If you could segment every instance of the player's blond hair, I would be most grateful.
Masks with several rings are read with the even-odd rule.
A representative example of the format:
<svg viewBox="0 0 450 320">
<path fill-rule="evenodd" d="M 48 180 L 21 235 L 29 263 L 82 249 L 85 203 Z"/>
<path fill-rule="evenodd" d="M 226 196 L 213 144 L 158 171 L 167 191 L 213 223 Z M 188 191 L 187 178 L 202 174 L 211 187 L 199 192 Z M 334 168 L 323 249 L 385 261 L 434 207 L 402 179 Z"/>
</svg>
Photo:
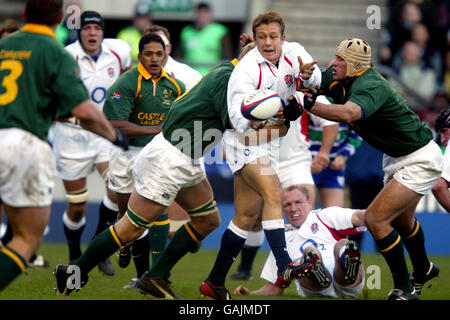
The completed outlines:
<svg viewBox="0 0 450 320">
<path fill-rule="evenodd" d="M 285 30 L 285 24 L 283 16 L 280 13 L 273 11 L 265 13 L 259 15 L 255 18 L 254 19 L 252 23 L 252 30 L 254 35 L 255 35 L 255 31 L 258 27 L 262 25 L 266 25 L 272 23 L 276 23 L 280 25 L 281 34 L 283 37 Z"/>
<path fill-rule="evenodd" d="M 148 34 L 149 33 L 156 33 L 160 31 L 164 34 L 169 42 L 170 44 L 171 39 L 169 30 L 166 28 L 162 26 L 158 25 L 153 25 L 149 27 L 147 27 L 144 31 L 144 35 Z"/>
<path fill-rule="evenodd" d="M 283 194 L 294 190 L 298 190 L 302 193 L 303 193 L 307 201 L 308 201 L 312 198 L 311 197 L 309 190 L 305 187 L 300 185 L 291 185 L 283 189 Z"/>
</svg>

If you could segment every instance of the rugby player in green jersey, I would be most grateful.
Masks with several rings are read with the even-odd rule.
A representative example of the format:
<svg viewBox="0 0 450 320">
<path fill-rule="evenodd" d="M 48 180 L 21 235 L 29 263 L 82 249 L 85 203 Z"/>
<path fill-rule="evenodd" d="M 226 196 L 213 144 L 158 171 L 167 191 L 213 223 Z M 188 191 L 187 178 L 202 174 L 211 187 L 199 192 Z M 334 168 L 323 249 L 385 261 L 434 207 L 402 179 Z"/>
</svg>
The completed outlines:
<svg viewBox="0 0 450 320">
<path fill-rule="evenodd" d="M 79 76 L 79 69 L 77 63 L 56 40 L 55 29 L 63 17 L 62 0 L 28 0 L 25 6 L 24 17 L 26 24 L 20 31 L 0 41 L 0 198 L 13 231 L 13 236 L 6 246 L 0 248 L 0 290 L 4 288 L 21 273 L 25 271 L 28 262 L 41 243 L 44 231 L 49 221 L 54 183 L 55 161 L 52 151 L 46 140 L 48 131 L 53 121 L 59 116 L 75 116 L 79 118 L 82 127 L 102 136 L 118 145 L 127 148 L 126 136 L 120 131 L 114 129 L 106 118 L 90 100 L 86 89 Z"/>
<path fill-rule="evenodd" d="M 132 174 L 132 169 L 139 151 L 161 131 L 161 127 L 174 100 L 185 92 L 184 84 L 167 73 L 162 66 L 166 55 L 166 47 L 162 38 L 155 34 L 143 35 L 139 43 L 138 66 L 124 74 L 109 88 L 103 110 L 105 114 L 116 128 L 121 128 L 129 138 L 131 150 L 123 151 L 116 148 L 110 152 L 110 174 L 108 187 L 117 194 L 119 209 L 119 219 L 127 210 L 127 203 L 134 186 L 134 180 Z M 167 212 L 156 219 L 152 227 L 141 236 L 132 246 L 126 246 L 118 251 L 118 265 L 124 268 L 129 264 L 132 250 L 138 279 L 149 269 L 149 251 L 151 250 L 152 264 L 156 261 L 165 247 L 169 234 L 169 226 L 170 222 Z"/>
<path fill-rule="evenodd" d="M 337 46 L 334 59 L 329 68 L 323 71 L 320 91 L 314 90 L 304 99 L 304 107 L 315 115 L 334 121 L 347 123 L 367 142 L 384 153 L 383 168 L 385 174 L 384 187 L 366 210 L 365 223 L 375 240 L 378 250 L 384 257 L 392 273 L 394 289 L 389 292 L 388 300 L 415 300 L 421 292 L 424 283 L 439 274 L 439 268 L 428 260 L 424 244 L 424 234 L 419 222 L 414 216 L 417 205 L 424 194 L 430 192 L 439 179 L 443 168 L 443 159 L 440 149 L 434 141 L 432 132 L 407 106 L 403 98 L 375 69 L 371 64 L 371 48 L 367 42 L 360 39 L 354 38 L 344 40 Z M 326 105 L 315 101 L 318 93 L 322 93 L 332 98 L 335 103 Z M 403 247 L 408 251 L 414 270 L 409 274 L 404 256 Z"/>
<path fill-rule="evenodd" d="M 162 132 L 143 148 L 137 157 L 133 171 L 135 185 L 129 200 L 126 214 L 117 222 L 94 239 L 80 258 L 72 266 L 58 265 L 55 270 L 58 293 L 67 295 L 85 285 L 88 279 L 88 273 L 100 262 L 125 245 L 139 238 L 145 230 L 152 226 L 153 221 L 164 213 L 174 200 L 189 213 L 191 220 L 179 228 L 155 265 L 139 279 L 137 286 L 139 290 L 157 297 L 172 299 L 178 298 L 171 288 L 168 278 L 172 268 L 186 253 L 196 251 L 199 243 L 220 224 L 220 217 L 211 187 L 199 158 L 206 154 L 221 140 L 222 132 L 231 127 L 229 121 L 226 101 L 228 80 L 238 60 L 231 62 L 225 62 L 215 67 L 192 88 L 173 103 L 162 128 Z M 242 140 L 258 144 L 260 134 L 266 134 L 267 139 L 261 138 L 265 142 L 271 139 L 272 130 L 277 131 L 272 135 L 278 137 L 286 134 L 288 128 L 283 124 L 269 126 L 265 129 L 241 135 Z M 292 272 L 285 273 L 294 276 L 301 270 L 296 266 L 288 266 Z M 243 57 L 253 46 L 245 47 L 239 58 Z M 74 278 L 77 267 L 81 277 L 78 282 Z M 278 115 L 283 119 L 281 110 Z"/>
</svg>

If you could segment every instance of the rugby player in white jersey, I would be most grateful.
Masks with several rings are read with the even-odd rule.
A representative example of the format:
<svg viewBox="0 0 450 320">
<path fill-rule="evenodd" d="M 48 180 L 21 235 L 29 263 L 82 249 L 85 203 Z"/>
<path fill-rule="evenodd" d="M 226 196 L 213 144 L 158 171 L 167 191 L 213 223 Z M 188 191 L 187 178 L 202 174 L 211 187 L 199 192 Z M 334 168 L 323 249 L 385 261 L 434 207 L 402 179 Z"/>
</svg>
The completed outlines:
<svg viewBox="0 0 450 320">
<path fill-rule="evenodd" d="M 290 224 L 286 225 L 285 233 L 288 251 L 293 260 L 298 261 L 310 262 L 313 266 L 311 272 L 305 277 L 296 280 L 297 291 L 300 297 L 323 296 L 337 298 L 354 298 L 360 294 L 364 286 L 364 270 L 356 243 L 347 239 L 347 235 L 365 232 L 364 221 L 364 210 L 357 210 L 338 207 L 332 207 L 311 211 L 313 203 L 306 188 L 294 185 L 284 190 L 283 199 L 283 207 L 286 218 Z M 277 268 L 273 254 L 269 254 L 260 277 L 268 281 L 264 286 L 252 292 L 242 285 L 235 289 L 234 293 L 238 295 L 253 295 L 274 296 L 283 294 L 286 284 L 277 277 Z"/>
<path fill-rule="evenodd" d="M 308 128 L 310 121 L 323 128 L 323 137 L 321 146 L 315 161 L 325 168 L 329 165 L 329 154 L 337 135 L 339 125 L 335 122 L 324 119 L 307 112 L 304 112 L 300 118 L 290 123 L 290 128 L 287 134 L 283 139 L 280 149 L 280 155 L 278 167 L 278 176 L 283 189 L 293 185 L 297 185 L 302 186 L 308 189 L 313 206 L 315 202 L 315 187 L 313 178 L 311 173 L 312 159 L 312 155 L 309 149 L 310 145 L 308 133 Z M 237 272 L 230 276 L 230 280 L 252 280 L 251 271 L 256 254 L 264 241 L 264 234 L 260 219 L 249 232 L 248 237 L 241 252 L 241 262 L 237 268 Z M 303 101 L 303 93 L 297 92 L 296 96 L 298 101 Z M 323 103 L 330 103 L 323 95 L 317 98 Z"/>
<path fill-rule="evenodd" d="M 286 268 L 292 261 L 287 253 L 284 235 L 284 223 L 282 215 L 282 188 L 276 171 L 277 159 L 280 143 L 277 139 L 260 146 L 245 146 L 239 142 L 235 132 L 226 132 L 223 138 L 225 157 L 234 175 L 234 188 L 235 214 L 222 238 L 221 247 L 212 270 L 199 291 L 220 300 L 218 292 L 223 291 L 226 276 L 234 260 L 242 248 L 250 230 L 261 213 L 263 230 L 277 261 L 278 270 L 281 276 Z M 306 88 L 313 87 L 321 81 L 320 70 L 313 65 L 316 63 L 300 44 L 286 42 L 284 32 L 285 26 L 283 17 L 278 12 L 269 12 L 260 15 L 253 20 L 253 32 L 256 48 L 250 51 L 235 68 L 228 83 L 228 114 L 235 130 L 242 132 L 247 131 L 253 124 L 243 117 L 240 110 L 241 103 L 246 94 L 256 89 L 270 89 L 276 91 L 287 104 L 286 110 L 294 111 L 292 115 L 284 115 L 286 120 L 295 121 L 300 115 L 301 111 L 295 98 L 298 78 Z"/>
<path fill-rule="evenodd" d="M 64 230 L 69 248 L 69 260 L 73 261 L 81 255 L 80 243 L 81 235 L 86 223 L 85 214 L 88 199 L 87 176 L 96 169 L 107 184 L 108 179 L 109 151 L 113 147 L 110 142 L 81 128 L 76 118 L 72 118 L 68 120 L 56 122 L 52 131 L 49 135 L 49 139 L 52 144 L 56 160 L 57 175 L 62 178 L 68 202 L 67 208 L 63 215 Z M 116 39 L 104 39 L 104 22 L 102 17 L 99 13 L 92 11 L 84 11 L 80 17 L 80 28 L 78 32 L 78 41 L 66 47 L 67 51 L 74 57 L 80 67 L 80 76 L 90 95 L 91 99 L 101 111 L 103 106 L 107 89 L 115 82 L 117 78 L 131 66 L 130 47 L 124 41 Z M 116 220 L 118 208 L 115 194 L 107 188 L 107 192 L 100 206 L 99 213 L 99 223 L 96 231 L 97 235 Z M 109 259 L 99 264 L 100 271 L 108 275 L 114 275 L 114 269 Z"/>
<path fill-rule="evenodd" d="M 450 109 L 446 109 L 441 112 L 440 116 L 436 119 L 435 126 L 435 132 L 439 135 L 441 142 L 445 149 L 444 158 L 444 168 L 440 179 L 434 187 L 433 186 L 432 192 L 435 197 L 441 206 L 449 213 L 450 211 L 450 193 L 449 189 L 450 183 L 450 149 L 449 145 L 450 141 Z"/>
</svg>

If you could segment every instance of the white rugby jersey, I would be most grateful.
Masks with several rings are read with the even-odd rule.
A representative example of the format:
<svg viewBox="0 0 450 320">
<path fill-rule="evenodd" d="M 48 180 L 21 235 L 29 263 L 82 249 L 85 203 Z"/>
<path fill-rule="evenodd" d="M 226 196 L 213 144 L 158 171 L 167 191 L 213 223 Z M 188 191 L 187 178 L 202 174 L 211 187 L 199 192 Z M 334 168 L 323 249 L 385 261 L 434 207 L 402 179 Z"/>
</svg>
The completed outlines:
<svg viewBox="0 0 450 320">
<path fill-rule="evenodd" d="M 301 117 L 295 121 L 291 121 L 289 130 L 286 136 L 283 138 L 280 149 L 280 166 L 288 165 L 290 163 L 295 163 L 299 161 L 313 159 L 309 149 L 310 145 L 308 134 L 308 129 L 310 121 L 323 128 L 323 127 L 338 124 L 335 122 L 324 119 L 309 112 L 305 111 Z M 296 92 L 296 97 L 299 103 L 303 104 L 303 100 L 304 94 L 300 92 Z M 326 104 L 331 104 L 324 96 L 319 96 L 316 101 Z"/>
<path fill-rule="evenodd" d="M 442 174 L 442 178 L 446 180 L 446 181 L 450 181 L 450 139 L 446 147 L 446 149 L 444 155 L 444 168 Z"/>
<path fill-rule="evenodd" d="M 282 47 L 282 53 L 277 67 L 272 63 L 264 58 L 256 48 L 249 51 L 237 65 L 232 73 L 228 83 L 228 90 L 227 99 L 229 116 L 234 128 L 242 132 L 247 128 L 248 120 L 243 117 L 240 109 L 242 101 L 246 94 L 256 89 L 271 89 L 278 93 L 285 102 L 290 95 L 295 96 L 297 79 L 300 77 L 299 63 L 297 57 L 300 56 L 303 62 L 307 63 L 313 60 L 309 53 L 298 43 L 285 41 Z M 308 81 L 304 82 L 304 86 L 310 88 L 321 84 L 321 73 L 318 67 L 316 67 L 312 76 Z"/>
<path fill-rule="evenodd" d="M 96 62 L 87 54 L 83 50 L 79 41 L 69 45 L 65 48 L 75 59 L 80 67 L 80 72 L 81 78 L 89 93 L 92 101 L 102 110 L 108 88 L 116 81 L 123 71 L 131 66 L 130 47 L 125 41 L 118 39 L 111 39 L 107 38 L 102 41 L 100 54 Z"/>
<path fill-rule="evenodd" d="M 338 207 L 327 207 L 327 208 L 315 210 L 310 212 L 307 218 L 300 228 L 285 232 L 287 248 L 289 255 L 294 262 L 299 262 L 303 254 L 305 248 L 309 246 L 314 246 L 319 249 L 323 258 L 334 257 L 334 246 L 339 240 L 347 238 L 347 236 L 365 232 L 368 228 L 364 227 L 354 227 L 351 221 L 352 214 L 358 210 Z M 274 284 L 277 279 L 277 267 L 273 253 L 271 252 L 264 265 L 261 275 L 262 278 Z"/>
<path fill-rule="evenodd" d="M 178 62 L 169 55 L 166 65 L 164 66 L 164 70 L 169 74 L 175 78 L 183 82 L 187 91 L 197 84 L 197 83 L 203 76 L 196 70 L 192 68 L 186 64 Z"/>
</svg>

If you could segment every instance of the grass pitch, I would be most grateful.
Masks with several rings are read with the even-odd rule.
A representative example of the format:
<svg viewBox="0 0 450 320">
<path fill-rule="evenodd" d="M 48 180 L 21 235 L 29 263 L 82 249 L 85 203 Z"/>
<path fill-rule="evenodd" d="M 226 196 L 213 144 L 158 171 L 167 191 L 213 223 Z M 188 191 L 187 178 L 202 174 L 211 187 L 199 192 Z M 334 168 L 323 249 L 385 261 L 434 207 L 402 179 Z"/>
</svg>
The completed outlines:
<svg viewBox="0 0 450 320">
<path fill-rule="evenodd" d="M 132 278 L 136 276 L 133 262 L 125 269 L 119 268 L 115 261 L 115 256 L 111 257 L 117 273 L 111 277 L 101 274 L 97 268 L 90 271 L 88 284 L 78 292 L 74 292 L 69 296 L 59 296 L 54 292 L 55 279 L 52 273 L 55 265 L 61 263 L 67 263 L 68 250 L 66 244 L 44 243 L 39 250 L 39 254 L 43 255 L 50 264 L 50 268 L 28 268 L 26 275 L 21 275 L 8 287 L 0 292 L 0 300 L 148 300 L 159 299 L 144 295 L 133 289 L 125 289 L 121 288 Z M 175 292 L 185 300 L 211 300 L 207 298 L 201 298 L 198 288 L 209 273 L 216 258 L 217 250 L 203 248 L 196 254 L 189 253 L 176 265 L 172 271 L 171 279 Z M 363 292 L 357 300 L 385 300 L 389 291 L 393 285 L 390 273 L 386 263 L 380 254 L 362 254 L 363 262 L 366 273 L 366 284 Z M 431 256 L 430 260 L 437 264 L 441 270 L 440 277 L 431 281 L 432 287 L 423 289 L 420 300 L 450 300 L 450 256 Z M 259 251 L 256 257 L 253 273 L 254 279 L 250 281 L 227 281 L 226 285 L 231 293 L 238 285 L 243 284 L 251 290 L 259 289 L 266 281 L 258 278 L 269 251 Z M 299 300 L 294 284 L 290 285 L 280 297 L 237 296 L 233 295 L 234 300 Z M 235 262 L 229 274 L 234 273 L 239 261 Z M 321 301 L 325 298 L 316 298 Z M 409 258 L 407 260 L 410 268 Z"/>
</svg>

